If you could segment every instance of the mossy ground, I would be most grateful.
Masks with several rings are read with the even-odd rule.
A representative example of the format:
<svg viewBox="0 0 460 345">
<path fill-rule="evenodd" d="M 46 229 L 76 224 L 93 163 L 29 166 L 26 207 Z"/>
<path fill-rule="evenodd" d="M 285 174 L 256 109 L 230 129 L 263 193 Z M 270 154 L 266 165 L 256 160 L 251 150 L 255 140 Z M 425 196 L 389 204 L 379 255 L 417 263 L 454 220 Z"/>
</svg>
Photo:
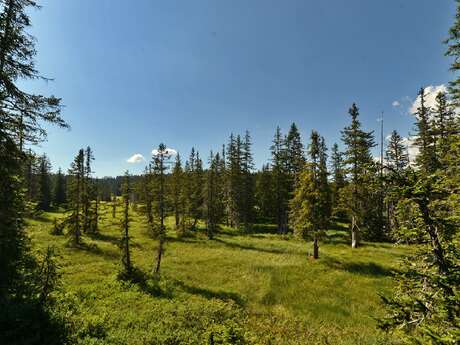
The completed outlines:
<svg viewBox="0 0 460 345">
<path fill-rule="evenodd" d="M 60 311 L 67 321 L 77 343 L 86 344 L 348 344 L 386 344 L 389 340 L 377 330 L 375 319 L 383 314 L 379 294 L 392 294 L 392 275 L 397 268 L 399 259 L 410 250 L 406 247 L 377 243 L 364 243 L 362 247 L 352 250 L 344 230 L 331 230 L 320 245 L 320 259 L 312 260 L 307 255 L 311 245 L 289 235 L 285 236 L 274 234 L 271 226 L 255 226 L 252 234 L 244 234 L 234 229 L 224 228 L 212 240 L 208 240 L 204 232 L 200 230 L 179 239 L 169 223 L 168 237 L 159 280 L 149 279 L 143 284 L 121 282 L 116 278 L 120 265 L 118 242 L 120 234 L 119 219 L 113 219 L 107 206 L 102 205 L 106 215 L 100 224 L 100 235 L 83 237 L 84 245 L 77 248 L 68 245 L 69 239 L 64 235 L 50 235 L 53 219 L 63 217 L 62 212 L 45 213 L 38 219 L 28 221 L 28 230 L 34 250 L 40 251 L 49 245 L 55 245 L 61 257 L 62 286 L 56 295 Z M 153 266 L 156 241 L 149 236 L 143 216 L 133 211 L 130 233 L 132 237 L 132 258 L 134 265 L 148 277 Z"/>
</svg>

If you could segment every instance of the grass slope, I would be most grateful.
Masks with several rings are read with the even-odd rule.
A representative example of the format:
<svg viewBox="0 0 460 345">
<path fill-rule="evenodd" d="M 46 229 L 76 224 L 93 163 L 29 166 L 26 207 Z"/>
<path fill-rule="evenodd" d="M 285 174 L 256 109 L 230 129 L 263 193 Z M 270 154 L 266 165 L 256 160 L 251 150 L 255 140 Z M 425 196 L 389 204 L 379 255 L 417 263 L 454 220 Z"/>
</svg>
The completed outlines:
<svg viewBox="0 0 460 345">
<path fill-rule="evenodd" d="M 119 282 L 115 279 L 119 264 L 119 249 L 117 245 L 120 231 L 117 219 L 113 220 L 107 207 L 107 215 L 100 225 L 100 236 L 84 238 L 85 245 L 80 248 L 69 247 L 65 236 L 50 236 L 53 218 L 60 218 L 62 213 L 47 213 L 39 220 L 29 220 L 28 226 L 33 248 L 39 251 L 50 245 L 56 246 L 61 256 L 63 282 L 61 290 L 57 295 L 61 311 L 69 323 L 76 341 L 81 344 L 348 344 L 383 344 L 389 342 L 376 330 L 374 318 L 382 314 L 378 293 L 391 294 L 391 276 L 400 257 L 409 249 L 388 244 L 365 243 L 360 249 L 351 250 L 345 231 L 331 231 L 320 247 L 320 259 L 314 262 L 305 255 L 311 246 L 292 237 L 266 233 L 242 234 L 232 229 L 224 229 L 211 242 L 201 231 L 184 238 L 177 238 L 174 231 L 169 230 L 160 283 L 151 279 L 143 286 Z M 131 233 L 134 265 L 149 274 L 153 266 L 156 241 L 148 236 L 142 215 L 133 214 Z"/>
</svg>

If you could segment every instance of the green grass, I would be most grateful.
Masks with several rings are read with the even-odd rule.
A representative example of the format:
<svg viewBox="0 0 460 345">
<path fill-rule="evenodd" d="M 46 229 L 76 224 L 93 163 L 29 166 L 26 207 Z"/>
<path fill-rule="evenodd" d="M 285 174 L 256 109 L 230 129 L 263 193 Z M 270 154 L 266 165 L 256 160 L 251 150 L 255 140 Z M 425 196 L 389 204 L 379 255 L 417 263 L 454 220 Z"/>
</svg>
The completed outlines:
<svg viewBox="0 0 460 345">
<path fill-rule="evenodd" d="M 108 211 L 106 220 L 101 223 L 99 237 L 84 237 L 85 246 L 78 248 L 68 247 L 66 236 L 54 236 L 49 234 L 54 216 L 60 218 L 62 213 L 45 213 L 41 219 L 28 221 L 28 229 L 34 249 L 42 250 L 49 245 L 56 245 L 61 256 L 63 285 L 57 297 L 75 336 L 80 344 L 209 344 L 213 340 L 215 344 L 367 344 L 388 343 L 377 330 L 375 318 L 381 316 L 383 311 L 378 294 L 391 294 L 392 276 L 399 259 L 410 249 L 386 244 L 367 243 L 355 250 L 351 249 L 345 232 L 338 230 L 330 231 L 320 245 L 320 259 L 315 261 L 306 256 L 311 245 L 292 237 L 262 232 L 263 227 L 256 227 L 257 233 L 242 234 L 232 229 L 223 229 L 214 240 L 208 240 L 203 232 L 199 231 L 190 236 L 177 238 L 174 231 L 169 230 L 160 283 L 151 279 L 143 286 L 116 281 L 116 274 L 119 268 L 119 249 L 117 245 L 120 229 Z M 148 236 L 142 215 L 133 214 L 131 232 L 133 245 L 132 254 L 134 264 L 145 273 L 150 273 L 153 265 L 156 242 Z"/>
</svg>

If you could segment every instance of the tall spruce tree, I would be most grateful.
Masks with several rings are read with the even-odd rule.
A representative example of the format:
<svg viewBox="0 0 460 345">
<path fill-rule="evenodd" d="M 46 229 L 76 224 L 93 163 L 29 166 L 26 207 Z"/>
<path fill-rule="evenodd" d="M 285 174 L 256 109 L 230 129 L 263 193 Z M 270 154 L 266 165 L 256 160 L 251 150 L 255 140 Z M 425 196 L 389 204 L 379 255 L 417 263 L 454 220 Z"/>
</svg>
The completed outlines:
<svg viewBox="0 0 460 345">
<path fill-rule="evenodd" d="M 289 190 L 289 182 L 287 164 L 287 159 L 286 142 L 279 127 L 277 127 L 271 148 L 271 168 L 274 186 L 276 217 L 277 228 L 279 233 L 286 233 L 288 229 L 288 212 Z"/>
<path fill-rule="evenodd" d="M 143 174 L 141 182 L 142 184 L 141 189 L 145 206 L 145 216 L 146 214 L 148 228 L 151 234 L 155 233 L 154 232 L 153 203 L 153 197 L 152 193 L 153 181 L 153 173 L 152 164 L 149 164 L 149 166 L 145 168 L 144 174 Z M 115 206 L 116 208 L 115 202 L 113 205 L 115 213 Z"/>
<path fill-rule="evenodd" d="M 223 150 L 222 154 L 216 153 L 214 158 L 215 160 L 216 182 L 215 187 L 216 193 L 215 206 L 216 218 L 219 223 L 223 222 L 225 218 L 226 214 L 226 172 L 225 153 Z"/>
<path fill-rule="evenodd" d="M 303 170 L 306 161 L 305 159 L 304 146 L 303 146 L 300 133 L 295 123 L 292 123 L 290 129 L 286 138 L 286 151 L 287 169 L 295 181 L 296 176 Z"/>
<path fill-rule="evenodd" d="M 181 219 L 183 212 L 181 200 L 181 197 L 183 185 L 183 178 L 184 180 L 182 165 L 179 153 L 175 158 L 175 162 L 172 173 L 171 178 L 172 205 L 174 210 L 174 216 L 176 229 L 180 228 Z"/>
<path fill-rule="evenodd" d="M 250 230 L 252 223 L 254 219 L 254 180 L 252 172 L 254 168 L 253 157 L 252 158 L 251 145 L 252 145 L 249 131 L 246 131 L 242 145 L 241 169 L 242 181 L 242 185 L 241 196 L 242 200 L 238 202 L 241 204 L 239 208 L 240 210 L 241 221 L 244 225 L 245 230 L 248 231 Z"/>
<path fill-rule="evenodd" d="M 69 180 L 68 188 L 69 202 L 71 210 L 71 214 L 66 221 L 66 225 L 67 225 L 74 244 L 76 245 L 80 244 L 80 240 L 82 229 L 82 223 L 83 217 L 82 212 L 84 187 L 83 187 L 85 175 L 85 159 L 84 150 L 80 149 L 78 154 L 74 159 L 68 172 Z"/>
<path fill-rule="evenodd" d="M 34 65 L 34 57 L 36 53 L 35 40 L 27 31 L 31 24 L 28 14 L 30 9 L 39 8 L 33 0 L 9 0 L 2 2 L 0 10 L 0 177 L 0 297 L 0 301 L 7 294 L 25 284 L 26 279 L 20 278 L 27 248 L 24 241 L 23 223 L 22 219 L 24 208 L 22 193 L 22 182 L 21 178 L 24 160 L 23 147 L 25 142 L 35 143 L 46 136 L 46 130 L 42 127 L 43 121 L 63 127 L 68 126 L 60 116 L 60 102 L 58 98 L 29 93 L 21 88 L 19 81 L 42 78 Z"/>
<path fill-rule="evenodd" d="M 339 149 L 338 144 L 334 143 L 331 150 L 331 158 L 332 180 L 332 185 L 331 189 L 332 197 L 331 204 L 332 202 L 332 211 L 334 215 L 339 218 L 344 218 L 345 214 L 344 210 L 346 208 L 340 197 L 342 188 L 345 187 L 346 181 L 346 177 L 343 154 Z"/>
<path fill-rule="evenodd" d="M 39 190 L 38 209 L 47 211 L 50 210 L 51 204 L 51 200 L 52 196 L 51 187 L 50 173 L 51 167 L 48 157 L 44 154 L 39 158 Z"/>
<path fill-rule="evenodd" d="M 59 168 L 57 174 L 56 173 L 55 183 L 53 191 L 53 202 L 54 206 L 58 207 L 66 203 L 66 179 L 63 173 L 62 172 L 61 168 Z"/>
<path fill-rule="evenodd" d="M 90 147 L 88 146 L 85 151 L 84 156 L 85 161 L 84 172 L 82 182 L 82 204 L 83 222 L 82 226 L 83 232 L 88 232 L 92 231 L 91 226 L 92 211 L 91 207 L 93 195 L 92 172 L 91 164 L 94 159 L 93 153 Z"/>
<path fill-rule="evenodd" d="M 349 202 L 348 210 L 351 220 L 352 248 L 356 248 L 360 242 L 360 227 L 364 226 L 364 219 L 369 207 L 371 206 L 366 198 L 369 194 L 365 182 L 371 172 L 370 169 L 373 165 L 373 161 L 370 149 L 375 146 L 373 132 L 367 132 L 362 129 L 359 119 L 359 110 L 354 102 L 349 110 L 349 114 L 351 118 L 351 124 L 342 130 L 342 141 L 344 142 L 346 149 L 344 153 L 345 158 L 344 162 L 347 167 L 347 172 L 350 177 L 350 188 L 345 192 Z"/>
<path fill-rule="evenodd" d="M 120 277 L 127 277 L 131 276 L 132 272 L 132 268 L 130 248 L 130 241 L 129 228 L 130 222 L 129 211 L 130 197 L 132 190 L 131 191 L 130 175 L 128 171 L 126 171 L 123 180 L 122 187 L 123 209 L 123 218 L 121 224 L 121 239 L 120 243 L 121 253 L 121 260 L 122 270 L 120 273 Z"/>
<path fill-rule="evenodd" d="M 194 230 L 199 220 L 202 216 L 203 210 L 203 184 L 204 180 L 203 165 L 199 153 L 192 148 L 188 161 L 186 162 L 184 176 L 184 190 L 185 206 L 184 215 L 185 217 L 184 222 L 189 223 L 185 227 Z"/>
<path fill-rule="evenodd" d="M 230 226 L 240 227 L 242 223 L 241 206 L 243 198 L 242 156 L 242 144 L 240 135 L 235 136 L 231 133 L 229 140 L 227 151 L 227 165 L 228 169 L 227 173 L 228 199 L 228 209 L 230 222 Z"/>
<path fill-rule="evenodd" d="M 400 215 L 411 220 L 399 228 L 405 237 L 423 236 L 424 240 L 418 247 L 416 253 L 407 258 L 401 269 L 403 273 L 396 276 L 397 285 L 392 297 L 384 300 L 388 310 L 387 317 L 381 321 L 380 325 L 383 329 L 396 333 L 399 339 L 407 343 L 422 344 L 455 344 L 459 342 L 460 300 L 458 294 L 460 283 L 460 257 L 457 244 L 459 234 L 458 211 L 460 207 L 459 187 L 460 183 L 460 133 L 456 130 L 447 131 L 444 138 L 451 142 L 446 151 L 434 149 L 433 141 L 439 143 L 443 130 L 439 128 L 440 114 L 435 110 L 435 123 L 424 114 L 422 103 L 418 109 L 416 128 L 418 131 L 416 144 L 419 149 L 419 156 L 416 161 L 416 169 L 409 168 L 394 177 L 398 186 Z M 460 44 L 460 2 L 457 6 L 456 20 L 449 33 L 447 55 L 455 58 L 450 68 L 455 72 L 459 72 Z M 455 80 L 450 83 L 450 95 L 454 106 L 458 106 L 460 97 L 460 77 L 456 75 Z M 437 110 L 442 109 L 444 100 L 437 98 Z M 460 119 L 456 113 L 454 122 L 460 123 Z M 436 166 L 433 162 L 440 161 L 441 165 Z M 444 160 L 439 156 L 445 155 Z M 422 89 L 420 96 L 424 94 Z"/>
<path fill-rule="evenodd" d="M 390 136 L 386 152 L 386 165 L 390 167 L 399 173 L 408 167 L 409 163 L 409 158 L 406 145 L 404 144 L 403 139 L 396 130 L 393 130 Z"/>
<path fill-rule="evenodd" d="M 425 89 L 421 88 L 418 94 L 420 100 L 420 104 L 417 108 L 414 114 L 416 118 L 416 130 L 417 134 L 415 137 L 415 145 L 419 148 L 419 152 L 416 158 L 417 165 L 427 173 L 432 172 L 436 169 L 437 165 L 436 159 L 435 144 L 433 133 L 432 109 L 426 105 L 425 96 Z"/>
<path fill-rule="evenodd" d="M 205 214 L 207 233 L 208 238 L 212 239 L 217 229 L 219 218 L 219 212 L 217 200 L 218 200 L 218 182 L 217 180 L 219 172 L 218 161 L 219 157 L 214 155 L 212 151 L 211 151 L 209 159 L 209 167 L 206 172 L 206 179 L 204 191 L 204 204 Z"/>
<path fill-rule="evenodd" d="M 299 176 L 293 196 L 289 203 L 290 209 L 290 222 L 295 234 L 301 238 L 313 240 L 313 259 L 319 258 L 319 241 L 326 231 L 329 224 L 331 211 L 330 204 L 330 193 L 328 180 L 326 147 L 324 139 L 316 131 L 312 131 L 311 136 L 311 141 L 308 147 L 308 154 L 311 162 L 306 166 Z"/>
<path fill-rule="evenodd" d="M 319 258 L 319 240 L 323 233 L 321 226 L 320 194 L 317 174 L 313 163 L 306 166 L 299 176 L 299 179 L 295 189 L 293 198 L 289 201 L 290 209 L 290 216 L 289 220 L 294 231 L 297 236 L 306 240 L 313 240 L 313 258 Z"/>
<path fill-rule="evenodd" d="M 158 220 L 156 223 L 156 236 L 158 240 L 158 245 L 156 251 L 156 262 L 153 268 L 153 274 L 158 275 L 160 272 L 161 262 L 164 251 L 164 245 L 166 238 L 166 232 L 165 223 L 167 204 L 167 196 L 166 175 L 168 168 L 169 160 L 172 154 L 166 147 L 165 144 L 161 143 L 156 151 L 154 151 L 152 159 L 153 186 L 154 190 L 152 194 L 155 196 L 154 201 L 154 206 L 155 214 Z"/>
<path fill-rule="evenodd" d="M 397 238 L 396 232 L 397 232 L 400 226 L 396 212 L 397 212 L 397 206 L 401 199 L 398 191 L 401 186 L 397 176 L 404 173 L 409 166 L 409 157 L 406 145 L 404 144 L 403 139 L 396 130 L 393 130 L 390 136 L 387 147 L 385 159 L 385 167 L 388 171 L 385 177 L 386 196 L 385 199 L 387 218 L 387 223 L 392 237 Z"/>
<path fill-rule="evenodd" d="M 327 167 L 327 148 L 324 137 L 320 137 L 319 144 L 319 156 L 318 175 L 318 179 L 320 195 L 320 205 L 321 213 L 320 217 L 321 223 L 321 228 L 325 230 L 329 225 L 332 212 L 332 206 L 331 191 L 329 182 L 328 178 L 329 174 Z"/>
<path fill-rule="evenodd" d="M 259 219 L 264 222 L 273 221 L 276 213 L 275 207 L 275 195 L 273 187 L 274 185 L 273 181 L 272 172 L 270 169 L 270 164 L 262 165 L 262 169 L 256 175 L 256 182 L 255 195 L 258 214 Z"/>
<path fill-rule="evenodd" d="M 445 92 L 439 92 L 436 96 L 436 103 L 432 113 L 434 118 L 433 131 L 437 161 L 440 166 L 446 167 L 445 161 L 451 145 L 454 140 L 455 134 L 458 130 L 458 125 L 455 120 L 455 111 Z"/>
</svg>

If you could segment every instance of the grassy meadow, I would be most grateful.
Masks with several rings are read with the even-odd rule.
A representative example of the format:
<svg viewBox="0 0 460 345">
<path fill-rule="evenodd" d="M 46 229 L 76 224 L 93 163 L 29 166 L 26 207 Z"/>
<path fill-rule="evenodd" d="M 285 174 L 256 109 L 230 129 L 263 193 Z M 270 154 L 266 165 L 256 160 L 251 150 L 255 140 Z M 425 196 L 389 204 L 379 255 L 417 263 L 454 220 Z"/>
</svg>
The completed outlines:
<svg viewBox="0 0 460 345">
<path fill-rule="evenodd" d="M 365 243 L 360 249 L 352 250 L 345 230 L 331 230 L 320 244 L 320 259 L 315 261 L 306 256 L 312 246 L 290 235 L 283 236 L 273 233 L 274 227 L 255 226 L 252 234 L 244 234 L 234 229 L 224 228 L 210 241 L 201 230 L 179 239 L 170 225 L 162 264 L 160 280 L 149 279 L 143 284 L 121 282 L 116 279 L 120 258 L 118 239 L 120 235 L 119 218 L 112 219 L 110 207 L 103 205 L 104 215 L 97 236 L 84 235 L 84 245 L 78 248 L 70 247 L 66 235 L 50 235 L 54 218 L 63 217 L 62 213 L 45 213 L 38 219 L 28 219 L 27 228 L 34 251 L 42 251 L 50 244 L 57 248 L 62 275 L 62 283 L 55 297 L 61 301 L 58 305 L 78 343 L 85 344 L 374 344 L 388 344 L 389 340 L 377 330 L 375 318 L 383 314 L 379 294 L 390 295 L 392 290 L 392 275 L 398 267 L 398 261 L 410 249 L 390 244 Z M 135 266 L 149 276 L 154 263 L 156 242 L 147 232 L 143 215 L 133 212 L 130 233 L 132 237 L 132 259 Z"/>
</svg>

